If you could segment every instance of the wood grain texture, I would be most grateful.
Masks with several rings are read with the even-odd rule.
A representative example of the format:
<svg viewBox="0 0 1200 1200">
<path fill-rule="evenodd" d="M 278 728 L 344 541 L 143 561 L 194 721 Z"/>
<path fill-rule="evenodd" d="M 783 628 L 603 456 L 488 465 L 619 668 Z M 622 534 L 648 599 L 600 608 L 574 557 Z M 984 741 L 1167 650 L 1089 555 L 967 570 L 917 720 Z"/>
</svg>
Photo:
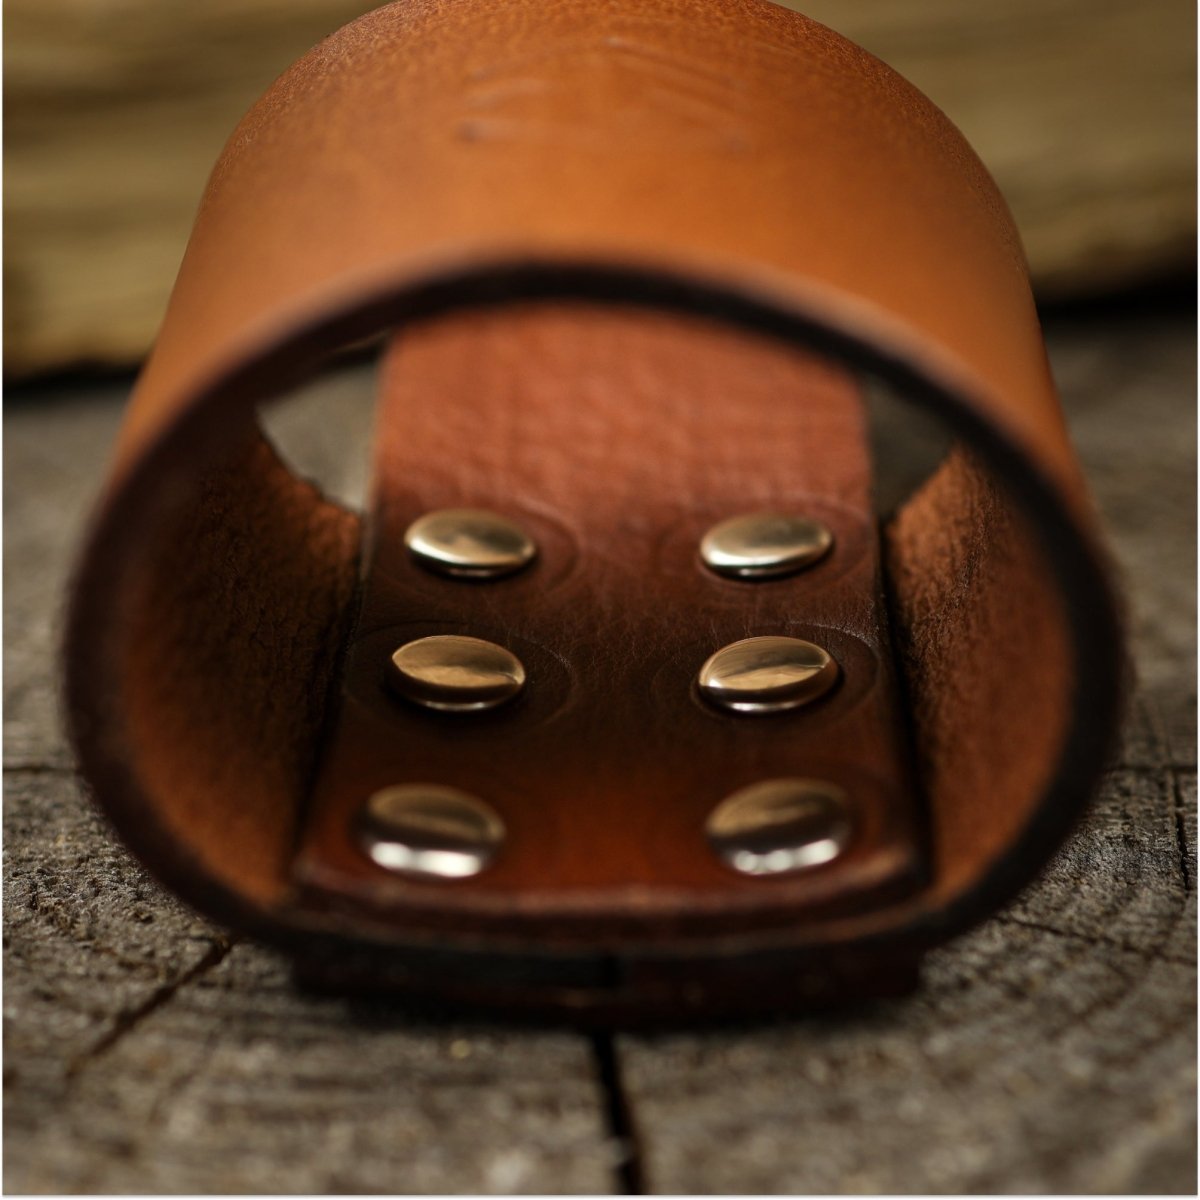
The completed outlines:
<svg viewBox="0 0 1200 1200">
<path fill-rule="evenodd" d="M 26 404 L 16 401 L 6 410 L 4 580 L 5 666 L 3 688 L 5 721 L 4 758 L 5 766 L 69 767 L 72 762 L 59 716 L 57 655 L 70 559 L 99 484 L 109 448 L 115 436 L 127 385 L 92 388 L 83 393 L 38 393 L 34 420 Z"/>
<path fill-rule="evenodd" d="M 142 358 L 156 331 L 206 177 L 222 145 L 244 111 L 280 71 L 330 31 L 375 6 L 368 0 L 212 0 L 202 5 L 165 5 L 152 0 L 11 0 L 6 7 L 6 370 L 20 374 L 88 361 L 128 365 Z M 1076 294 L 1187 267 L 1195 258 L 1195 10 L 1186 0 L 1007 0 L 983 6 L 952 0 L 788 0 L 885 59 L 931 96 L 967 134 L 1009 198 L 1028 250 L 1036 282 L 1045 294 Z"/>
<path fill-rule="evenodd" d="M 96 1038 L 76 1038 L 69 1061 L 47 1053 L 47 1043 L 61 1050 L 64 1039 L 43 1033 L 40 1047 L 29 1031 L 45 1023 L 30 1019 L 8 1038 L 10 1096 L 17 1092 L 6 1113 L 6 1189 L 25 1192 L 278 1193 L 606 1192 L 616 1156 L 606 1134 L 588 1042 L 571 1034 L 516 1033 L 401 1015 L 392 1007 L 313 999 L 295 991 L 287 965 L 260 948 L 214 941 L 199 955 L 204 938 L 181 936 L 182 913 L 162 899 L 140 947 L 130 936 L 130 924 L 97 931 L 91 941 L 60 939 L 53 969 L 44 964 L 39 974 L 61 999 L 40 1001 L 49 1016 L 66 1007 L 102 1008 L 116 998 L 108 986 L 118 967 L 96 966 L 98 958 L 120 954 L 132 979 L 146 976 L 145 957 L 164 959 L 159 980 L 140 997 L 130 996 Z M 43 903 L 38 928 L 14 929 L 14 961 L 35 941 L 49 951 Z M 46 808 L 50 790 L 43 780 L 20 799 Z M 17 982 L 13 1000 L 32 1019 L 36 1003 Z M 117 895 L 122 875 L 115 869 L 105 876 L 105 894 Z M 144 907 L 133 920 L 152 920 Z"/>
<path fill-rule="evenodd" d="M 1194 325 L 1189 313 L 1060 321 L 1048 331 L 1075 436 L 1111 532 L 1131 602 L 1139 689 L 1124 745 L 1092 814 L 1040 882 L 989 924 L 930 958 L 923 988 L 910 999 L 816 1018 L 616 1040 L 615 1055 L 572 1033 L 453 1021 L 387 1004 L 364 1005 L 300 994 L 273 954 L 237 943 L 163 894 L 109 837 L 76 783 L 56 720 L 54 646 L 68 556 L 117 419 L 122 387 L 84 389 L 11 402 L 6 412 L 5 1186 L 9 1191 L 606 1192 L 637 1183 L 654 1192 L 1195 1191 L 1196 918 Z M 271 425 L 292 458 L 350 497 L 361 488 L 361 454 L 337 455 L 336 444 L 359 437 L 369 414 L 370 372 L 340 375 Z M 634 1142 L 634 1162 L 622 1164 L 624 1135 Z"/>
</svg>

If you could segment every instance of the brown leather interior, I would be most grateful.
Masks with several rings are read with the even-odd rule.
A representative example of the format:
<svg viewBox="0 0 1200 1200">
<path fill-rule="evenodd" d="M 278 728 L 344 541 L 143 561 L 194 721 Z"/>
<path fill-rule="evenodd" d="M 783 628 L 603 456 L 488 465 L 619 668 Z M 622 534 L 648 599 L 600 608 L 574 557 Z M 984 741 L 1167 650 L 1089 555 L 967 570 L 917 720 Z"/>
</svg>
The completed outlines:
<svg viewBox="0 0 1200 1200">
<path fill-rule="evenodd" d="M 888 525 L 888 573 L 895 602 L 896 630 L 906 677 L 924 789 L 934 817 L 934 896 L 946 899 L 968 887 L 982 864 L 997 860 L 1031 819 L 1032 798 L 1047 794 L 1074 697 L 1064 610 L 1041 552 L 1024 521 L 976 458 L 959 448 Z"/>
<path fill-rule="evenodd" d="M 623 959 L 621 1009 L 669 1001 L 705 974 L 726 1005 L 753 1004 L 756 954 L 771 954 L 771 973 L 839 973 L 859 990 L 895 987 L 918 952 L 986 915 L 1040 869 L 1088 795 L 1115 729 L 1121 660 L 1118 620 L 1091 514 L 1058 410 L 1014 229 L 986 173 L 945 117 L 885 66 L 822 27 L 768 3 L 697 0 L 544 5 L 525 0 L 499 7 L 390 5 L 346 27 L 282 77 L 235 132 L 211 180 L 155 352 L 140 380 L 74 589 L 67 652 L 69 709 L 82 769 L 121 833 L 163 880 L 197 906 L 309 956 L 357 955 L 345 978 L 383 977 L 432 940 L 455 961 L 401 983 L 450 992 L 465 975 L 485 999 L 558 1001 L 562 983 L 529 965 L 566 949 L 586 963 Z M 367 786 L 454 758 L 472 791 L 499 790 L 519 851 L 464 888 L 434 890 L 381 878 L 349 847 L 345 822 Z M 698 853 L 694 829 L 713 800 L 757 770 L 789 772 L 813 763 L 855 776 L 865 832 L 843 869 L 793 882 L 740 880 Z M 254 409 L 315 369 L 329 350 L 396 328 L 381 396 L 373 496 L 366 525 L 291 477 L 252 426 Z M 542 686 L 507 712 L 460 729 L 399 710 L 378 691 L 378 665 L 401 632 L 457 628 L 511 639 Z M 783 627 L 824 637 L 847 673 L 841 689 L 809 711 L 757 723 L 709 716 L 684 694 L 697 663 L 724 640 Z M 469 589 L 416 571 L 400 544 L 405 524 L 427 508 L 461 501 L 513 509 L 543 542 L 535 572 Z M 693 559 L 697 531 L 729 512 L 803 502 L 826 514 L 839 539 L 832 559 L 795 579 L 753 587 L 706 577 Z M 848 368 L 868 371 L 947 424 L 961 445 L 878 538 L 872 525 L 861 396 Z M 529 972 L 507 986 L 496 980 L 494 954 L 516 955 Z"/>
<path fill-rule="evenodd" d="M 127 654 L 114 696 L 144 788 L 166 799 L 165 833 L 197 860 L 198 868 L 258 904 L 278 902 L 288 876 L 302 797 L 313 771 L 331 671 L 349 619 L 360 521 L 293 477 L 257 437 L 231 466 L 206 474 L 190 502 L 151 536 L 115 616 Z"/>
<path fill-rule="evenodd" d="M 433 925 L 461 935 L 488 927 L 511 940 L 547 933 L 595 946 L 713 934 L 745 921 L 796 927 L 816 912 L 851 912 L 913 890 L 921 876 L 921 829 L 908 763 L 907 732 L 895 681 L 874 516 L 863 404 L 852 376 L 801 353 L 702 321 L 577 306 L 542 305 L 452 316 L 399 335 L 387 359 L 375 435 L 376 457 L 361 615 L 347 656 L 343 705 L 318 780 L 297 869 L 313 903 L 368 910 L 375 921 L 408 932 Z M 763 778 L 814 775 L 842 783 L 858 805 L 859 836 L 836 867 L 767 882 L 736 875 L 717 860 L 704 840 L 704 818 L 727 793 Z M 394 783 L 431 780 L 483 796 L 499 810 L 511 834 L 497 862 L 477 878 L 446 884 L 400 878 L 366 860 L 352 833 L 370 792 Z M 466 718 L 426 713 L 392 699 L 382 685 L 390 651 L 414 637 L 446 631 L 486 637 L 519 652 L 531 675 L 525 699 L 496 713 Z M 757 719 L 720 714 L 693 695 L 697 669 L 721 645 L 766 632 L 817 641 L 843 666 L 842 686 L 809 709 Z M 541 531 L 542 555 L 529 571 L 487 585 L 444 579 L 413 563 L 402 541 L 407 524 L 431 509 L 462 506 L 498 509 Z M 699 538 L 716 519 L 765 508 L 811 513 L 835 529 L 835 551 L 814 569 L 780 581 L 748 583 L 717 578 L 698 561 Z"/>
</svg>

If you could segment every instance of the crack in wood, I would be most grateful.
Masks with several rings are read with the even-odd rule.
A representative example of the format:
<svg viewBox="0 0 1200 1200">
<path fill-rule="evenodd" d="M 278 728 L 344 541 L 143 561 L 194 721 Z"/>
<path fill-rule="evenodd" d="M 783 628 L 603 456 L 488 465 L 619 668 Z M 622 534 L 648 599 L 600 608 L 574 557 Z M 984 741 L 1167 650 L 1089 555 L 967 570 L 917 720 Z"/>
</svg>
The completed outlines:
<svg viewBox="0 0 1200 1200">
<path fill-rule="evenodd" d="M 1192 895 L 1192 880 L 1188 862 L 1189 852 L 1184 818 L 1185 802 L 1181 785 L 1181 776 L 1185 775 L 1190 779 L 1194 778 L 1194 773 L 1191 769 L 1171 768 L 1171 789 L 1174 811 L 1174 823 L 1179 865 L 1183 886 L 1185 901 Z"/>
<path fill-rule="evenodd" d="M 1175 826 L 1176 836 L 1179 852 L 1179 862 L 1185 894 L 1190 896 L 1191 890 L 1191 882 L 1188 864 L 1188 851 L 1182 811 L 1177 810 L 1175 814 Z"/>
<path fill-rule="evenodd" d="M 1196 961 L 1182 956 L 1163 953 L 1156 947 L 1141 947 L 1112 938 L 1067 929 L 1002 913 L 993 919 L 997 924 L 1017 926 L 1071 940 L 1080 941 L 1096 948 L 1113 949 L 1151 960 L 1178 965 L 1196 967 Z"/>
<path fill-rule="evenodd" d="M 613 1034 L 609 1032 L 599 1032 L 592 1036 L 591 1041 L 598 1079 L 602 1090 L 608 1131 L 616 1146 L 619 1156 L 616 1166 L 616 1187 L 613 1194 L 628 1195 L 647 1195 L 640 1139 L 633 1113 L 632 1104 L 623 1080 L 619 1054 Z"/>
<path fill-rule="evenodd" d="M 146 1018 L 163 1007 L 186 986 L 220 964 L 237 943 L 237 938 L 225 939 L 215 940 L 196 963 L 176 977 L 155 990 L 146 1000 L 117 1014 L 110 1029 L 87 1050 L 78 1056 L 69 1065 L 66 1072 L 67 1079 L 73 1079 L 85 1068 L 109 1052 L 127 1035 L 140 1025 Z"/>
</svg>

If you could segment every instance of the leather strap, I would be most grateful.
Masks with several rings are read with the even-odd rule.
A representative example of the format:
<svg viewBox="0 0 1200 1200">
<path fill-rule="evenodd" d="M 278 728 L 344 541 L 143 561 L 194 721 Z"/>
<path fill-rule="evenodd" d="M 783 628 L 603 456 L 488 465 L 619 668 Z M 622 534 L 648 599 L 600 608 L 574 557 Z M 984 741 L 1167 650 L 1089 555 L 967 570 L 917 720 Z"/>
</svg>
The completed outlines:
<svg viewBox="0 0 1200 1200">
<path fill-rule="evenodd" d="M 340 706 L 321 765 L 296 870 L 314 902 L 344 911 L 352 901 L 378 922 L 412 931 L 490 932 L 512 942 L 553 932 L 555 942 L 617 951 L 627 942 L 702 941 L 751 917 L 761 926 L 795 926 L 802 915 L 860 910 L 914 887 L 919 877 L 919 828 L 884 602 L 862 399 L 844 371 L 701 322 L 586 307 L 522 306 L 436 322 L 398 337 L 388 357 L 376 425 L 376 462 L 360 614 L 347 653 Z M 815 774 L 853 797 L 857 836 L 837 867 L 769 882 L 734 874 L 713 855 L 703 835 L 706 815 L 728 794 L 757 780 Z M 455 786 L 498 805 L 509 831 L 506 851 L 489 871 L 452 887 L 395 876 L 366 859 L 353 833 L 365 797 L 390 784 L 427 779 Z M 517 651 L 531 672 L 527 699 L 483 718 L 457 719 L 396 703 L 381 682 L 390 651 L 411 638 L 448 633 L 483 636 Z M 692 694 L 698 667 L 719 647 L 761 633 L 803 637 L 832 652 L 844 675 L 835 695 L 802 712 L 755 719 L 719 713 Z M 539 531 L 542 551 L 532 570 L 483 586 L 433 576 L 412 561 L 402 541 L 406 526 L 426 511 L 465 506 L 507 511 Z M 835 532 L 835 550 L 817 569 L 772 583 L 725 581 L 702 568 L 696 549 L 707 526 L 730 514 L 774 507 L 818 516 Z"/>
<path fill-rule="evenodd" d="M 1121 661 L 1119 624 L 1091 513 L 1055 399 L 1015 230 L 987 174 L 945 117 L 888 68 L 823 27 L 768 3 L 702 0 L 486 6 L 392 4 L 344 28 L 284 75 L 237 128 L 211 179 L 157 345 L 138 385 L 72 595 L 67 694 L 81 766 L 117 827 L 161 879 L 203 910 L 294 949 L 311 973 L 486 999 L 636 1016 L 687 1001 L 705 1010 L 900 986 L 921 951 L 985 916 L 1041 868 L 1088 796 L 1116 726 Z M 379 706 L 370 657 L 408 621 L 505 627 L 561 674 L 559 719 L 496 722 L 484 736 L 503 760 L 525 865 L 432 901 L 393 884 L 375 886 L 345 852 L 346 813 L 364 785 L 441 746 L 439 732 Z M 818 752 L 832 769 L 877 779 L 870 836 L 831 883 L 763 888 L 710 874 L 680 849 L 702 806 L 746 764 L 809 763 Z M 255 429 L 254 408 L 310 374 L 331 350 L 398 328 L 382 396 L 375 499 L 367 527 L 288 473 Z M 715 637 L 786 624 L 842 639 L 848 686 L 812 719 L 739 735 L 674 701 L 707 621 Z M 839 527 L 843 560 L 783 588 L 697 590 L 681 549 L 714 512 L 815 495 Z M 417 578 L 400 556 L 398 534 L 415 509 L 470 495 L 523 508 L 546 535 L 543 573 L 466 595 Z M 845 368 L 877 375 L 949 427 L 960 446 L 875 540 L 870 523 L 859 395 Z M 587 801 L 573 849 L 540 820 L 566 785 Z M 585 733 L 598 721 L 613 753 L 599 764 Z M 601 646 L 564 656 L 602 616 Z M 888 869 L 866 880 L 863 862 L 891 847 Z M 637 729 L 652 728 L 667 750 L 643 754 Z"/>
</svg>

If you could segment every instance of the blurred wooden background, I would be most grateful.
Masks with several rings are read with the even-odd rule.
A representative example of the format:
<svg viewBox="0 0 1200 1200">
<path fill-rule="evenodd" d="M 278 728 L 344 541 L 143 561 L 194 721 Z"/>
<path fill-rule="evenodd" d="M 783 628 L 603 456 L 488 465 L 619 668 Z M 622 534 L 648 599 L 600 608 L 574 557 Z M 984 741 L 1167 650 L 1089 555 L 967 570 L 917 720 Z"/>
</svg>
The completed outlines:
<svg viewBox="0 0 1200 1200">
<path fill-rule="evenodd" d="M 85 366 L 126 367 L 140 360 L 154 337 L 207 173 L 236 120 L 279 72 L 327 33 L 373 6 L 368 0 L 208 0 L 196 5 L 144 0 L 9 0 L 5 7 L 5 369 L 10 378 Z M 1070 297 L 1135 284 L 1192 268 L 1195 248 L 1195 7 L 1190 0 L 904 0 L 802 0 L 792 5 L 836 28 L 889 62 L 930 95 L 959 124 L 999 180 L 1021 228 L 1042 297 Z"/>
</svg>

